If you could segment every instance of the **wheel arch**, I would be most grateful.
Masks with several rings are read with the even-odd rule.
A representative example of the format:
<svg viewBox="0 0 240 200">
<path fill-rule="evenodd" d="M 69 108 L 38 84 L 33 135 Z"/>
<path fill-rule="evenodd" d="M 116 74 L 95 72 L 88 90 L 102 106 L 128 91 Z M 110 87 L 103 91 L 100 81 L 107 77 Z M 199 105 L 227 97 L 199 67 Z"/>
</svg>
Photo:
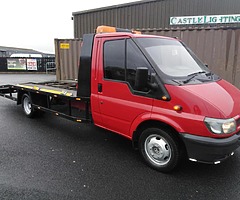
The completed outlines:
<svg viewBox="0 0 240 200">
<path fill-rule="evenodd" d="M 24 94 L 30 95 L 29 94 L 29 92 L 20 90 L 18 91 L 17 100 L 17 105 L 23 104 L 22 103 L 22 98 Z"/>
<path fill-rule="evenodd" d="M 150 127 L 154 127 L 164 129 L 171 130 L 171 131 L 184 146 L 184 144 L 182 140 L 179 135 L 179 131 L 174 127 L 165 122 L 157 120 L 150 119 L 145 121 L 144 121 L 139 124 L 133 132 L 132 137 L 132 141 L 134 149 L 138 149 L 138 141 L 142 132 L 146 129 Z"/>
<path fill-rule="evenodd" d="M 24 94 L 26 94 L 30 97 L 31 103 L 42 106 L 47 107 L 47 97 L 48 99 L 47 95 L 40 94 L 29 91 L 20 90 L 18 91 L 17 100 L 17 105 L 22 104 L 22 99 Z"/>
</svg>

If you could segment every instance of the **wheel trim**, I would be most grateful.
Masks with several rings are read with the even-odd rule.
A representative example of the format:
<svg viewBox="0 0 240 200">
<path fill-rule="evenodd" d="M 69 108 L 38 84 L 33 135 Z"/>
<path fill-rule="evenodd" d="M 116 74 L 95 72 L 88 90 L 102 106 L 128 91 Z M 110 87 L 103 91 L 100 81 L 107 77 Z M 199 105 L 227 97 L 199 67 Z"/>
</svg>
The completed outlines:
<svg viewBox="0 0 240 200">
<path fill-rule="evenodd" d="M 32 106 L 30 101 L 26 96 L 23 101 L 23 103 L 24 111 L 25 111 L 27 115 L 31 114 L 32 108 Z"/>
<path fill-rule="evenodd" d="M 162 137 L 158 135 L 150 135 L 145 141 L 144 145 L 144 149 L 148 158 L 150 159 L 150 161 L 159 166 L 165 165 L 171 160 L 172 152 L 171 148 L 168 142 Z"/>
</svg>

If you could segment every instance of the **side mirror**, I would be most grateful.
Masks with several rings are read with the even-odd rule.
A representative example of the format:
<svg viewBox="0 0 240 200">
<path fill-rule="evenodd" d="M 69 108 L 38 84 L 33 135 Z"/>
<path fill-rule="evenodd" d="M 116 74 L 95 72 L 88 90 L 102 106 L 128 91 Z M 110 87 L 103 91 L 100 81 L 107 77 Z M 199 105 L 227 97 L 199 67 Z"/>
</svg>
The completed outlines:
<svg viewBox="0 0 240 200">
<path fill-rule="evenodd" d="M 143 91 L 146 90 L 147 86 L 148 88 L 148 68 L 144 67 L 137 67 L 135 81 L 135 85 L 134 89 L 139 91 Z"/>
<path fill-rule="evenodd" d="M 204 64 L 208 69 L 209 67 L 207 63 Z"/>
<path fill-rule="evenodd" d="M 156 79 L 156 75 L 157 74 L 153 73 L 151 75 L 151 81 L 152 82 L 148 83 L 149 88 L 154 91 L 156 91 L 158 89 L 158 85 Z"/>
</svg>

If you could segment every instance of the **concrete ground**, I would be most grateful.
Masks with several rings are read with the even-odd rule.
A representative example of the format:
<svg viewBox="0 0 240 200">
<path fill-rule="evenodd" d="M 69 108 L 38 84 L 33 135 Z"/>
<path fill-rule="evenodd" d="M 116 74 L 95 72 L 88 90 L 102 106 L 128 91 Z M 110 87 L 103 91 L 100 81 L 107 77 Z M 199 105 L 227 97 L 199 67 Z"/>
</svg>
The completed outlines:
<svg viewBox="0 0 240 200">
<path fill-rule="evenodd" d="M 235 155 L 219 165 L 209 165 L 190 162 L 186 162 L 181 165 L 179 169 L 170 174 L 163 174 L 149 168 L 142 160 L 138 152 L 133 150 L 130 141 L 118 135 L 96 127 L 92 125 L 80 124 L 47 114 L 40 118 L 30 119 L 24 116 L 21 106 L 17 106 L 15 102 L 0 97 L 0 199 L 9 200 L 83 200 L 111 200 L 115 199 L 124 200 L 128 199 L 149 200 L 157 200 L 161 199 L 172 200 L 200 199 L 221 200 L 225 199 L 230 200 L 239 199 L 240 193 L 240 148 L 236 151 Z M 18 75 L 0 74 L 0 85 L 7 83 L 14 83 L 30 81 L 35 81 L 54 80 L 56 76 L 50 75 Z"/>
</svg>

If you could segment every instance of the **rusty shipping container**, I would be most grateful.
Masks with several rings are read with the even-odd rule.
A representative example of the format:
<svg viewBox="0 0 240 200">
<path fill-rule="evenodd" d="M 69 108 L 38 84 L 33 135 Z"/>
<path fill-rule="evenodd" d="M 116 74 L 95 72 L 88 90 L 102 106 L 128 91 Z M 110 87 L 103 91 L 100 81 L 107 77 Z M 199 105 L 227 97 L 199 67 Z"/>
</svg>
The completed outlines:
<svg viewBox="0 0 240 200">
<path fill-rule="evenodd" d="M 240 28 L 213 28 L 183 29 L 141 29 L 142 33 L 146 34 L 163 35 L 161 36 L 177 37 L 189 46 L 195 53 L 203 62 L 208 64 L 210 69 L 223 78 L 240 88 Z M 57 80 L 76 79 L 78 76 L 78 69 L 80 54 L 81 40 L 77 39 L 63 40 L 55 39 L 56 54 Z"/>
<path fill-rule="evenodd" d="M 55 52 L 56 72 L 56 79 L 58 80 L 62 80 L 77 79 L 79 62 L 81 49 L 81 39 L 55 39 Z"/>
</svg>

